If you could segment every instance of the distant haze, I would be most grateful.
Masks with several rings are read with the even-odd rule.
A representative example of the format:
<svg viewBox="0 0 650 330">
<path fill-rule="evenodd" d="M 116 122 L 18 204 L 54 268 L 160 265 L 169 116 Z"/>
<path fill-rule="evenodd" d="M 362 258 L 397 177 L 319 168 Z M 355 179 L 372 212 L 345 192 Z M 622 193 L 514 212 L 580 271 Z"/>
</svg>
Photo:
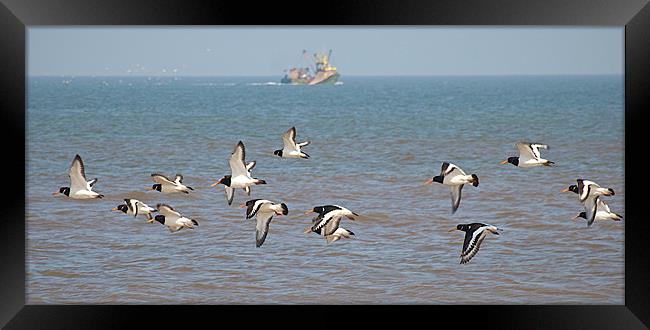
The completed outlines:
<svg viewBox="0 0 650 330">
<path fill-rule="evenodd" d="M 28 75 L 121 76 L 282 76 L 285 69 L 306 64 L 302 55 L 303 48 L 308 51 L 309 59 L 315 51 L 324 52 L 333 49 L 331 62 L 343 76 L 358 75 L 511 75 L 620 74 L 624 73 L 624 27 L 341 27 L 321 28 L 299 27 L 268 28 L 264 27 L 237 28 L 229 27 L 162 27 L 158 28 L 122 27 L 75 27 L 65 28 L 33 27 L 28 29 Z"/>
</svg>

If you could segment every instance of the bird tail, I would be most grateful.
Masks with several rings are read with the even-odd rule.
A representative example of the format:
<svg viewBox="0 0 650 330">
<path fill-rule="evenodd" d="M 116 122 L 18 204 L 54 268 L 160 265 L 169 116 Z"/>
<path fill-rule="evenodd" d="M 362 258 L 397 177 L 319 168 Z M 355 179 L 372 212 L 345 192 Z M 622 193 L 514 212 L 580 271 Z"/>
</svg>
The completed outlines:
<svg viewBox="0 0 650 330">
<path fill-rule="evenodd" d="M 105 196 L 103 194 L 99 194 L 98 196 L 97 194 L 97 198 L 101 199 L 102 198 Z"/>
<path fill-rule="evenodd" d="M 199 223 L 195 220 L 193 219 L 191 220 L 194 225 L 199 226 Z"/>
<path fill-rule="evenodd" d="M 548 161 L 542 165 L 547 166 L 549 166 L 550 167 L 556 164 L 554 163 L 556 162 Z"/>
<path fill-rule="evenodd" d="M 477 175 L 475 174 L 470 175 L 472 176 L 472 184 L 475 188 L 476 187 L 479 185 L 479 179 Z"/>
</svg>

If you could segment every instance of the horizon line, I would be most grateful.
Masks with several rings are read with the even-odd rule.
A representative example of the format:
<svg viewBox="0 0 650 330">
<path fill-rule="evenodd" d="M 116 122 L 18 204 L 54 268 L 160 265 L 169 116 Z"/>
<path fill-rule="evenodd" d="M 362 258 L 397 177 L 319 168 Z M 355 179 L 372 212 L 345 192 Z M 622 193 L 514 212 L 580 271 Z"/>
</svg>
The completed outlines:
<svg viewBox="0 0 650 330">
<path fill-rule="evenodd" d="M 343 77 L 496 77 L 519 76 L 599 76 L 624 75 L 625 71 L 618 73 L 524 73 L 502 74 L 403 74 L 399 75 L 391 74 L 352 74 L 340 75 Z M 91 78 L 100 77 L 112 78 L 110 77 L 121 78 L 195 78 L 235 78 L 258 77 L 282 77 L 282 74 L 276 75 L 104 75 L 84 74 L 80 75 L 70 74 L 39 74 L 33 75 L 27 74 L 26 78 L 47 77 L 87 77 Z"/>
</svg>

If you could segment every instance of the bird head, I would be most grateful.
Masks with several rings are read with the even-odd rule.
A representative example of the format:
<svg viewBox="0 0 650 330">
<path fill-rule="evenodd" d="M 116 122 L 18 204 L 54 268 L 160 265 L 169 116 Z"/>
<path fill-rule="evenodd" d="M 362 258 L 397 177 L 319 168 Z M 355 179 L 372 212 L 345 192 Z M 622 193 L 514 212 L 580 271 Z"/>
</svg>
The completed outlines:
<svg viewBox="0 0 650 330">
<path fill-rule="evenodd" d="M 289 211 L 287 205 L 285 203 L 281 203 L 282 213 L 282 215 L 287 215 Z"/>
<path fill-rule="evenodd" d="M 579 193 L 577 185 L 571 185 L 561 191 L 562 192 L 569 192 L 569 191 L 573 192 L 577 194 Z"/>
<path fill-rule="evenodd" d="M 513 166 L 518 166 L 519 162 L 519 157 L 509 157 L 509 158 L 499 163 L 502 164 L 507 164 L 509 163 L 515 165 Z"/>
<path fill-rule="evenodd" d="M 212 184 L 211 186 L 215 186 L 219 184 L 223 184 L 226 186 L 230 187 L 231 181 L 231 175 L 226 175 L 218 181 Z"/>
<path fill-rule="evenodd" d="M 125 213 L 127 213 L 128 209 L 128 206 L 124 204 L 121 204 L 111 210 L 114 211 L 121 211 Z"/>
<path fill-rule="evenodd" d="M 64 196 L 69 196 L 70 190 L 70 188 L 68 187 L 60 187 L 58 191 L 53 193 L 52 194 L 52 195 L 61 194 L 66 195 Z"/>
<path fill-rule="evenodd" d="M 469 226 L 467 225 L 459 224 L 455 227 L 447 231 L 450 232 L 458 230 L 461 231 L 465 231 L 467 230 Z"/>
<path fill-rule="evenodd" d="M 320 214 L 324 212 L 325 210 L 324 206 L 317 206 L 310 210 L 307 210 L 304 214 L 316 213 Z"/>
<path fill-rule="evenodd" d="M 154 219 L 158 222 L 164 225 L 165 220 L 165 216 L 163 215 L 156 215 Z"/>
</svg>

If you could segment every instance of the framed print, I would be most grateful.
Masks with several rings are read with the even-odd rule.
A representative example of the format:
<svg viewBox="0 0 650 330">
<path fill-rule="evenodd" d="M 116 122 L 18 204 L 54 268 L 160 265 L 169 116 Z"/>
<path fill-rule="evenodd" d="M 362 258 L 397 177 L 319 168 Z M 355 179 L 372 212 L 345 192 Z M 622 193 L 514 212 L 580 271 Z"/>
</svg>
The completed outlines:
<svg viewBox="0 0 650 330">
<path fill-rule="evenodd" d="M 235 313 L 294 313 L 285 305 L 301 305 L 308 313 L 350 305 L 369 305 L 356 316 L 415 312 L 416 316 L 489 315 L 489 327 L 550 328 L 645 328 L 650 322 L 644 234 L 648 228 L 640 209 L 643 185 L 642 132 L 647 107 L 650 10 L 645 1 L 590 3 L 586 1 L 562 2 L 435 2 L 327 3 L 317 12 L 284 20 L 292 6 L 266 3 L 254 8 L 228 3 L 88 2 L 5 1 L 1 7 L 3 43 L 0 92 L 6 131 L 6 218 L 3 232 L 1 323 L 9 328 L 53 327 L 121 327 L 145 313 L 217 314 L 227 319 Z"/>
</svg>

